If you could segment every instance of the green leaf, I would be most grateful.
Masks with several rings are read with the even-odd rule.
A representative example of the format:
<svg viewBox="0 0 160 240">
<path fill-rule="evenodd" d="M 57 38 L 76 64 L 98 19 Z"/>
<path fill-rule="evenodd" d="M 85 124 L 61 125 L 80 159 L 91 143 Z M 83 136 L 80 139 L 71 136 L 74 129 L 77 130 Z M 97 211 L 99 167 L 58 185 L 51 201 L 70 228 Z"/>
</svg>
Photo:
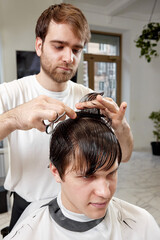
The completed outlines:
<svg viewBox="0 0 160 240">
<path fill-rule="evenodd" d="M 155 23 L 153 22 L 148 24 L 143 27 L 142 33 L 138 38 L 138 39 L 134 41 L 136 43 L 136 47 L 139 48 L 140 48 L 140 57 L 144 55 L 148 63 L 149 62 L 150 62 L 152 58 L 158 56 L 158 53 L 156 49 L 153 48 L 156 47 L 158 42 L 160 39 L 160 23 Z"/>
</svg>

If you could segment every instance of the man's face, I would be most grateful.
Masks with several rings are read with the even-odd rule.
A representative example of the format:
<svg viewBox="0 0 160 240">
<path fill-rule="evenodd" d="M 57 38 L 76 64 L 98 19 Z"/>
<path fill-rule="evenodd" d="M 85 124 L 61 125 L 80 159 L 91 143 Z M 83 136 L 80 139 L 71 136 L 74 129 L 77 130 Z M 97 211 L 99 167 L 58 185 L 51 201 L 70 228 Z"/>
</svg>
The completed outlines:
<svg viewBox="0 0 160 240">
<path fill-rule="evenodd" d="M 87 178 L 83 177 L 80 173 L 71 170 L 73 167 L 69 167 L 66 171 L 66 175 L 65 173 L 63 180 L 58 181 L 61 182 L 61 190 L 62 202 L 65 207 L 69 210 L 77 213 L 84 214 L 92 219 L 98 219 L 104 216 L 106 212 L 109 203 L 111 199 L 115 192 L 117 183 L 117 177 L 118 163 L 117 159 L 113 166 L 108 170 L 104 170 L 105 166 L 100 169 L 93 175 Z"/>
<path fill-rule="evenodd" d="M 47 34 L 44 42 L 39 38 L 36 39 L 36 47 L 37 55 L 40 56 L 41 64 L 41 71 L 42 71 L 53 80 L 59 83 L 65 82 L 72 78 L 75 74 L 77 70 L 81 55 L 82 50 L 84 45 L 84 41 L 82 41 L 74 35 L 72 30 L 70 26 L 67 24 L 58 24 L 52 21 L 51 21 L 49 25 L 48 33 Z"/>
</svg>

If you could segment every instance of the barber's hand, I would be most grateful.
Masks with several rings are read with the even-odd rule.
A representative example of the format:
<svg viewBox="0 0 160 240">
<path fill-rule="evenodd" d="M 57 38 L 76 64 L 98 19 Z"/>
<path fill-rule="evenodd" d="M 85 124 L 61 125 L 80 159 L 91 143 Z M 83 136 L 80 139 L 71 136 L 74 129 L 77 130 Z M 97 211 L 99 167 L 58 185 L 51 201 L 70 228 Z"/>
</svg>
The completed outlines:
<svg viewBox="0 0 160 240">
<path fill-rule="evenodd" d="M 125 112 L 127 107 L 127 103 L 126 102 L 122 102 L 120 106 L 120 107 L 110 98 L 105 97 L 104 99 L 101 95 L 97 95 L 96 99 L 91 101 L 79 103 L 75 104 L 77 109 L 90 108 L 96 108 L 100 109 L 102 114 L 106 116 L 106 118 L 110 118 L 112 121 L 112 126 L 118 139 L 121 146 L 122 152 L 122 160 L 123 162 L 127 162 L 130 158 L 133 150 L 133 136 L 129 126 L 125 118 Z"/>
<path fill-rule="evenodd" d="M 43 121 L 46 120 L 50 121 L 50 122 L 54 121 L 57 117 L 57 116 L 63 114 L 65 111 L 65 115 L 59 120 L 64 120 L 66 116 L 66 115 L 73 119 L 76 118 L 76 113 L 69 107 L 62 102 L 59 101 L 46 96 L 40 96 L 36 98 L 9 111 L 8 112 L 13 121 L 14 127 L 13 125 L 14 130 L 19 129 L 24 130 L 28 130 L 33 128 L 37 128 L 40 131 L 45 131 L 45 126 Z"/>
<path fill-rule="evenodd" d="M 110 118 L 112 121 L 112 126 L 115 131 L 121 131 L 123 128 L 123 124 L 126 124 L 125 116 L 125 112 L 127 107 L 127 103 L 126 102 L 122 102 L 120 106 L 120 108 L 113 100 L 113 99 L 106 97 L 105 98 L 100 95 L 98 95 L 95 100 L 89 101 L 87 102 L 77 103 L 76 106 L 77 109 L 90 108 L 96 108 L 100 109 L 102 114 L 106 116 L 106 118 Z"/>
</svg>

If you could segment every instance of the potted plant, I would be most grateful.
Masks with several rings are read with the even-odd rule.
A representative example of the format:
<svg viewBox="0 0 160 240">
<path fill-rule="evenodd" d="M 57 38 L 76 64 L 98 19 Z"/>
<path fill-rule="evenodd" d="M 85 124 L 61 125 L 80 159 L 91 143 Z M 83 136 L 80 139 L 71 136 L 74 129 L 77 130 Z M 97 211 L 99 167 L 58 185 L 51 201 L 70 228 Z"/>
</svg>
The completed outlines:
<svg viewBox="0 0 160 240">
<path fill-rule="evenodd" d="M 150 62 L 153 56 L 158 56 L 158 53 L 156 49 L 157 44 L 160 39 L 160 23 L 152 22 L 151 22 L 144 26 L 142 33 L 135 42 L 137 47 L 141 49 L 140 53 L 140 57 L 145 56 L 146 60 L 149 62 Z"/>
<path fill-rule="evenodd" d="M 154 125 L 153 135 L 156 137 L 156 141 L 155 142 L 151 142 L 152 149 L 152 153 L 155 155 L 160 155 L 160 111 L 154 111 L 149 115 L 149 119 L 151 119 L 153 121 Z"/>
</svg>

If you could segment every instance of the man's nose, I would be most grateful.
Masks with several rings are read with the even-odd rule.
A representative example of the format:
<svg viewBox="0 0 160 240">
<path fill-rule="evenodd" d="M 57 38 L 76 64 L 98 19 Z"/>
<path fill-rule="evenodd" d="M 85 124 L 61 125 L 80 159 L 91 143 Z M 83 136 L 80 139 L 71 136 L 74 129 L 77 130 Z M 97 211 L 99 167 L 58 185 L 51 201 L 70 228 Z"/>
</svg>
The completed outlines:
<svg viewBox="0 0 160 240">
<path fill-rule="evenodd" d="M 97 196 L 105 198 L 109 198 L 111 197 L 110 184 L 106 179 L 102 179 L 98 181 L 97 181 L 95 185 L 95 189 L 94 191 Z"/>
<path fill-rule="evenodd" d="M 72 63 L 73 61 L 74 55 L 72 51 L 72 49 L 68 48 L 66 48 L 63 54 L 63 61 L 67 63 Z"/>
</svg>

